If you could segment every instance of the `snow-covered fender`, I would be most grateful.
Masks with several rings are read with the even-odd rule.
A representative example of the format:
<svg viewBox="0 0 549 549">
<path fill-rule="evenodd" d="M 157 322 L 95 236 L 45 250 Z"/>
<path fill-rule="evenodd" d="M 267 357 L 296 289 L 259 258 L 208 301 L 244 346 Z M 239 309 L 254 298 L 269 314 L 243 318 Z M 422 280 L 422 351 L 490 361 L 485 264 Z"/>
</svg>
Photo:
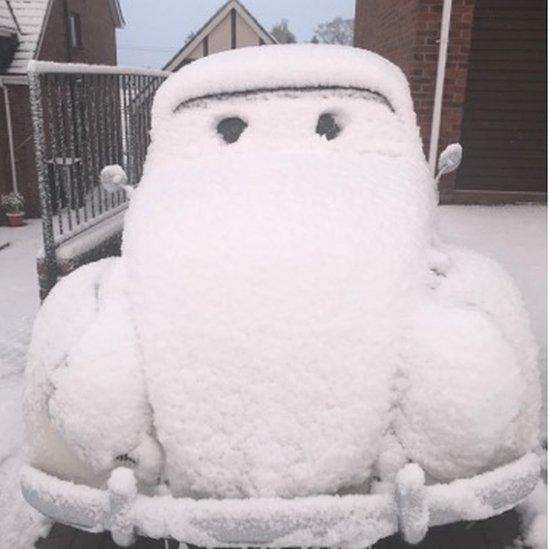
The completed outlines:
<svg viewBox="0 0 549 549">
<path fill-rule="evenodd" d="M 124 275 L 120 258 L 110 258 L 81 267 L 59 282 L 45 301 L 36 318 L 26 373 L 27 382 L 24 402 L 28 452 L 30 463 L 60 477 L 95 485 L 101 484 L 113 468 L 122 464 L 135 466 L 138 477 L 147 482 L 156 482 L 159 470 L 159 449 L 150 435 L 151 426 L 142 373 L 141 361 L 124 293 Z"/>
<path fill-rule="evenodd" d="M 410 321 L 402 392 L 394 429 L 408 456 L 438 480 L 450 480 L 458 476 L 467 476 L 472 470 L 483 471 L 487 465 L 499 466 L 537 448 L 540 410 L 540 386 L 536 360 L 537 350 L 525 305 L 513 280 L 494 260 L 471 250 L 440 243 L 430 253 L 432 299 L 419 305 Z M 445 414 L 435 413 L 444 408 Z"/>
</svg>

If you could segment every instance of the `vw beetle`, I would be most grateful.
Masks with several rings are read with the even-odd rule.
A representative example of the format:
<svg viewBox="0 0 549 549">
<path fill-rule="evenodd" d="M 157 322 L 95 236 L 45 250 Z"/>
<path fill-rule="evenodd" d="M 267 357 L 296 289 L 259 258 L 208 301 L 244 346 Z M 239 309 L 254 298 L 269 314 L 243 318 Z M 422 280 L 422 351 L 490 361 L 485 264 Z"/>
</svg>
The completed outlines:
<svg viewBox="0 0 549 549">
<path fill-rule="evenodd" d="M 44 303 L 35 322 L 27 372 L 25 411 L 29 459 L 22 473 L 23 494 L 32 505 L 53 519 L 90 531 L 110 530 L 117 544 L 129 545 L 137 534 L 175 539 L 203 546 L 326 546 L 365 547 L 399 530 L 408 542 L 420 542 L 429 526 L 488 517 L 512 508 L 532 491 L 539 477 L 537 443 L 540 397 L 535 348 L 523 302 L 511 278 L 489 258 L 441 242 L 436 231 L 437 182 L 425 161 L 407 81 L 399 68 L 373 53 L 345 47 L 302 45 L 251 48 L 218 54 L 191 64 L 169 78 L 158 91 L 153 106 L 151 141 L 142 178 L 126 214 L 122 255 L 83 266 L 58 283 Z M 110 166 L 101 174 L 106 189 L 125 187 L 123 168 Z M 459 164 L 460 148 L 454 145 L 440 157 L 440 173 Z"/>
</svg>

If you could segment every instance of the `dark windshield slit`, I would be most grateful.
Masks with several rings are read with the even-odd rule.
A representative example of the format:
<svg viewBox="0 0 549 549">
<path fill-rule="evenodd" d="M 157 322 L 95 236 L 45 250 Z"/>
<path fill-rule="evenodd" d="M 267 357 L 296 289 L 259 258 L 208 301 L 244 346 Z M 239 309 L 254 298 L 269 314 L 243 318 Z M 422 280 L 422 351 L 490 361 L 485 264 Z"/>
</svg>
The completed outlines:
<svg viewBox="0 0 549 549">
<path fill-rule="evenodd" d="M 222 100 L 237 97 L 257 95 L 265 93 L 282 92 L 304 92 L 327 91 L 347 91 L 364 92 L 370 95 L 372 99 L 376 100 L 388 107 L 394 114 L 395 110 L 391 104 L 385 96 L 378 92 L 365 88 L 349 86 L 309 86 L 305 87 L 289 87 L 267 88 L 255 88 L 255 89 L 230 92 L 207 94 L 189 99 L 182 102 L 173 109 L 173 114 L 198 102 L 211 99 Z"/>
</svg>

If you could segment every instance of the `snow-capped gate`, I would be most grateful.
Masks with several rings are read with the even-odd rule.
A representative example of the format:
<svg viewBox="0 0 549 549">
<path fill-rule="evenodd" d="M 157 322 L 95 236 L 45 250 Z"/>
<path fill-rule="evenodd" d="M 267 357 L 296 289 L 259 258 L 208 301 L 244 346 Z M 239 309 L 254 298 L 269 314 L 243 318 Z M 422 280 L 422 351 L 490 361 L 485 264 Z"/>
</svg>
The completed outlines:
<svg viewBox="0 0 549 549">
<path fill-rule="evenodd" d="M 169 72 L 106 66 L 32 61 L 28 67 L 36 160 L 42 215 L 44 245 L 40 284 L 42 297 L 46 296 L 62 272 L 58 250 L 61 245 L 93 229 L 100 241 L 112 237 L 115 216 L 127 208 L 127 198 L 123 190 L 109 195 L 101 188 L 99 174 L 104 165 L 119 164 L 125 168 L 131 185 L 136 185 L 140 178 L 149 141 L 150 113 L 154 94 Z M 96 228 L 109 224 L 109 229 L 102 232 Z M 73 262 L 75 268 L 80 262 Z"/>
</svg>

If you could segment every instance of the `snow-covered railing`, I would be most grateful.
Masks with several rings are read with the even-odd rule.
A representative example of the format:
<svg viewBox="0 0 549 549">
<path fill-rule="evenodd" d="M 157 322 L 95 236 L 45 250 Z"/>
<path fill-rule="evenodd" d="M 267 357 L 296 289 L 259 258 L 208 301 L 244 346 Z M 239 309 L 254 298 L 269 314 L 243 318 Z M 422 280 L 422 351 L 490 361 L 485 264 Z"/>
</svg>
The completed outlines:
<svg viewBox="0 0 549 549">
<path fill-rule="evenodd" d="M 123 190 L 108 194 L 101 188 L 99 175 L 105 165 L 120 164 L 126 171 L 131 185 L 137 184 L 140 179 L 149 139 L 150 112 L 155 92 L 169 73 L 161 71 L 108 66 L 33 61 L 29 65 L 30 96 L 33 119 L 36 161 L 42 213 L 44 240 L 44 257 L 47 273 L 46 292 L 55 284 L 58 275 L 56 249 L 63 242 L 97 224 L 125 206 L 127 198 Z"/>
</svg>

